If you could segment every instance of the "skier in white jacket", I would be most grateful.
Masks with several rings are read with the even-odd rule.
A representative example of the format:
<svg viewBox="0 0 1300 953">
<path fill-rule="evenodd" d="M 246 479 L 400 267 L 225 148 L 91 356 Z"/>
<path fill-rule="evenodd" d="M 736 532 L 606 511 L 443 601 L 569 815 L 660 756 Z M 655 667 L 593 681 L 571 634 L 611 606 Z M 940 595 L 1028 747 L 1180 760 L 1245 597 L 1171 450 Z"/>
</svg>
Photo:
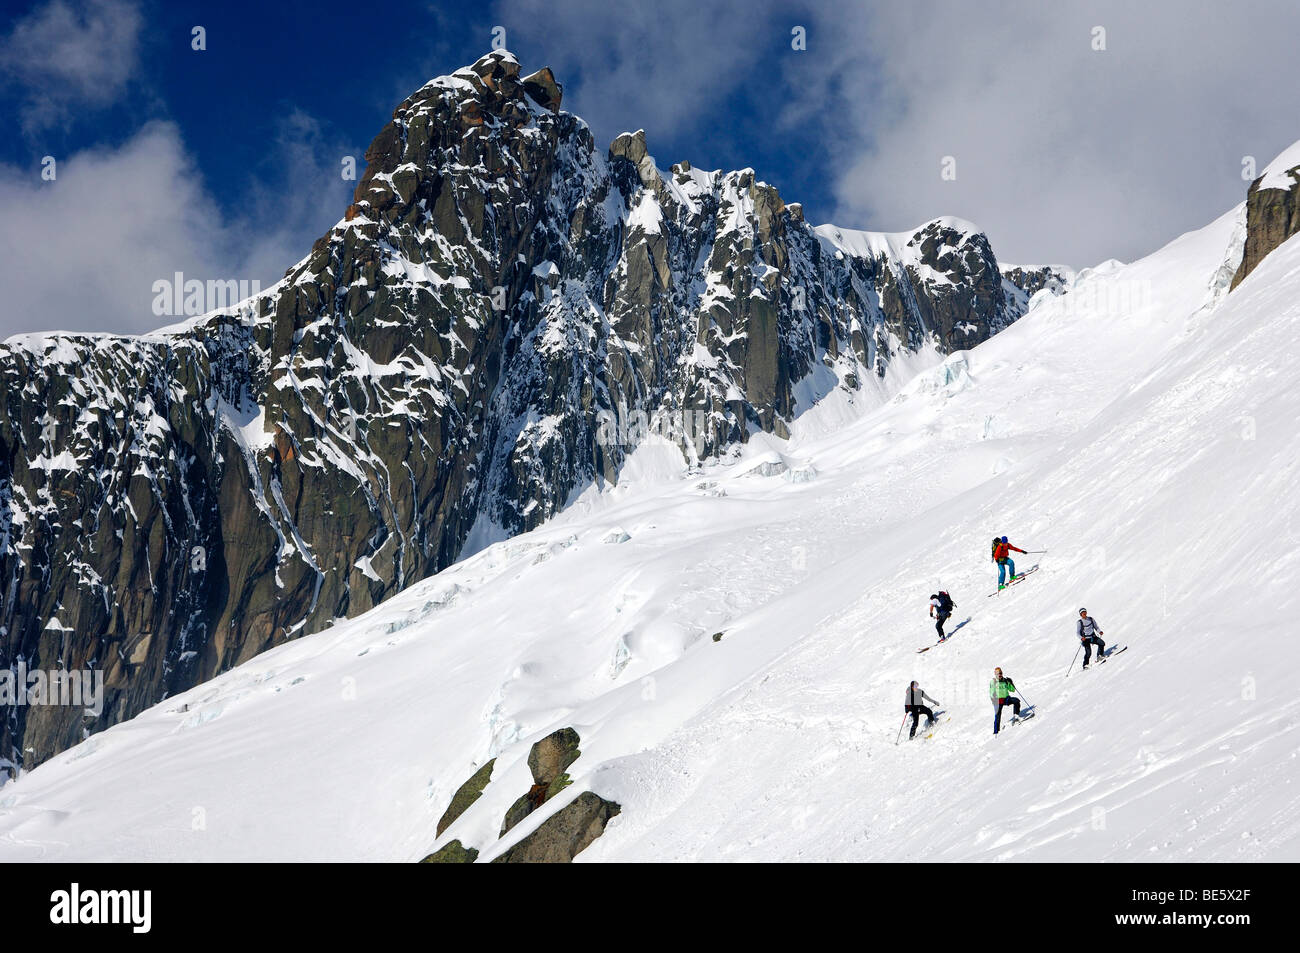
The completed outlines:
<svg viewBox="0 0 1300 953">
<path fill-rule="evenodd" d="M 1086 608 L 1082 608 L 1078 611 L 1080 617 L 1077 624 L 1077 634 L 1084 648 L 1084 655 L 1083 668 L 1088 669 L 1092 653 L 1092 646 L 1096 645 L 1098 649 L 1098 659 L 1102 658 L 1106 652 L 1105 644 L 1099 636 L 1104 634 L 1093 617 L 1089 616 Z"/>
<path fill-rule="evenodd" d="M 905 713 L 912 715 L 912 725 L 909 734 L 909 740 L 914 738 L 919 722 L 920 715 L 924 713 L 927 717 L 927 729 L 935 723 L 935 715 L 932 709 L 924 705 L 925 700 L 936 706 L 940 705 L 937 700 L 929 696 L 919 687 L 919 683 L 915 680 L 910 683 L 905 696 Z"/>
</svg>

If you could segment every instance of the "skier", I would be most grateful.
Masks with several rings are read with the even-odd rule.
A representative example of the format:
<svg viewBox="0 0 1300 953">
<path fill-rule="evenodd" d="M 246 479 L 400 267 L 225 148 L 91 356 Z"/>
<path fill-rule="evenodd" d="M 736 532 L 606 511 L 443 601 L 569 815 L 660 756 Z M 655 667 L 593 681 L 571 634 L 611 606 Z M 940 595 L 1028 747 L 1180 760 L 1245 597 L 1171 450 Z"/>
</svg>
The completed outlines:
<svg viewBox="0 0 1300 953">
<path fill-rule="evenodd" d="M 1086 608 L 1080 608 L 1079 613 L 1080 617 L 1077 624 L 1077 634 L 1084 648 L 1084 656 L 1083 669 L 1087 670 L 1091 657 L 1093 644 L 1097 646 L 1099 659 L 1103 658 L 1106 652 L 1105 644 L 1099 636 L 1105 633 L 1099 629 L 1095 618 L 1088 616 Z"/>
<path fill-rule="evenodd" d="M 944 630 L 944 626 L 955 606 L 948 593 L 942 590 L 930 597 L 930 616 L 936 620 L 936 629 L 938 633 L 940 642 L 945 641 L 946 637 Z"/>
<path fill-rule="evenodd" d="M 912 717 L 912 725 L 909 734 L 909 741 L 914 738 L 919 722 L 920 715 L 924 713 L 927 717 L 927 729 L 935 724 L 935 712 L 930 708 L 925 706 L 923 702 L 928 701 L 937 707 L 939 703 L 924 692 L 917 681 L 913 680 L 910 684 L 905 696 L 905 712 Z"/>
<path fill-rule="evenodd" d="M 999 576 L 998 585 L 999 591 L 1016 578 L 1015 564 L 1010 556 L 1010 552 L 1026 553 L 1026 551 L 1010 544 L 1007 536 L 1003 535 L 1000 539 L 995 539 L 993 549 L 993 559 L 999 566 Z M 1009 578 L 1006 577 L 1009 569 Z"/>
<path fill-rule="evenodd" d="M 1013 707 L 1012 723 L 1019 721 L 1021 700 L 1012 695 L 1016 688 L 1012 680 L 1003 676 L 1001 668 L 995 668 L 993 678 L 990 683 L 989 690 L 990 697 L 995 709 L 993 732 L 996 736 L 1000 729 L 1001 709 L 1008 704 Z"/>
</svg>

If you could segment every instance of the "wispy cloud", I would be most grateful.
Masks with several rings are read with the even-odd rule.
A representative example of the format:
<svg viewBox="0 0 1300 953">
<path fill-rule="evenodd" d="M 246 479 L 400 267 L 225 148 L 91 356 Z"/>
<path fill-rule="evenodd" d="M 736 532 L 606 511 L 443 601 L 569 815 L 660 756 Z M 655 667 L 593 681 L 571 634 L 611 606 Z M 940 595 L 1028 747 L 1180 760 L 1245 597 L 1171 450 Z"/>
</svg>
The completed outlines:
<svg viewBox="0 0 1300 953">
<path fill-rule="evenodd" d="M 748 163 L 745 154 L 761 153 L 784 187 L 822 180 L 831 197 L 816 214 L 850 227 L 902 230 L 944 213 L 967 217 L 988 231 L 1001 257 L 1089 265 L 1109 257 L 1133 258 L 1216 216 L 1243 196 L 1242 157 L 1253 154 L 1261 165 L 1300 135 L 1294 100 L 1294 42 L 1300 34 L 1300 6 L 1275 0 L 1196 5 L 1169 0 L 974 4 L 963 0 L 859 4 L 815 0 L 770 3 L 676 0 L 633 6 L 594 0 L 502 0 L 494 10 L 513 47 L 519 43 L 551 65 L 566 85 L 565 106 L 589 120 L 599 140 L 644 125 L 654 152 L 670 137 L 681 153 L 658 158 L 711 162 L 710 152 Z M 808 26 L 808 51 L 791 55 L 785 42 L 792 23 Z M 955 161 L 956 179 L 942 178 L 942 161 Z M 1105 49 L 1094 49 L 1094 28 L 1104 29 Z"/>
<path fill-rule="evenodd" d="M 14 23 L 13 28 L 0 41 L 0 75 L 18 102 L 24 132 L 34 134 L 67 121 L 73 110 L 110 105 L 120 97 L 139 67 L 140 35 L 144 20 L 138 5 L 130 0 L 86 0 L 78 3 L 50 0 Z"/>
<path fill-rule="evenodd" d="M 1253 154 L 1261 165 L 1300 135 L 1300 117 L 1294 106 L 1293 47 L 1300 30 L 1300 9 L 1293 4 L 1250 2 L 1228 6 L 1168 2 L 1133 4 L 1098 0 L 1084 4 L 1003 3 L 993 7 L 948 0 L 922 4 L 875 4 L 854 13 L 823 11 L 819 35 L 852 38 L 861 60 L 840 53 L 822 58 L 828 81 L 851 76 L 868 60 L 873 70 L 856 97 L 842 96 L 820 113 L 819 134 L 838 140 L 844 161 L 836 170 L 837 219 L 897 230 L 941 214 L 961 215 L 986 228 L 1001 258 L 1024 261 L 1059 261 L 1083 266 L 1111 257 L 1132 259 L 1217 216 L 1244 197 L 1242 157 Z M 948 155 L 955 161 L 956 179 L 944 179 L 941 164 Z"/>
<path fill-rule="evenodd" d="M 594 0 L 501 0 L 484 19 L 482 46 L 466 55 L 440 51 L 436 71 L 448 71 L 487 49 L 490 23 L 500 23 L 528 69 L 551 64 L 565 87 L 565 107 L 589 120 L 599 142 L 642 125 L 660 161 L 739 162 L 779 176 L 788 201 L 812 184 L 831 197 L 814 216 L 852 227 L 900 230 L 941 214 L 961 215 L 986 228 L 1001 259 L 1090 265 L 1107 257 L 1133 258 L 1211 219 L 1243 195 L 1242 157 L 1254 154 L 1260 166 L 1300 135 L 1294 103 L 1293 41 L 1300 32 L 1300 6 L 1251 0 L 1231 6 L 1117 2 L 972 4 L 959 0 L 898 4 L 663 0 L 651 7 Z M 165 323 L 151 313 L 152 282 L 179 270 L 196 277 L 275 280 L 343 213 L 352 184 L 339 178 L 339 159 L 361 149 L 305 113 L 286 108 L 247 182 L 222 188 L 220 204 L 203 181 L 176 123 L 154 121 L 128 139 L 60 156 L 56 181 L 42 182 L 39 167 L 0 166 L 0 288 L 0 334 L 51 327 L 140 331 Z M 0 78 L 29 132 L 112 103 L 146 81 L 140 77 L 141 13 L 129 0 L 49 0 L 15 23 L 0 41 Z M 789 50 L 790 27 L 807 25 L 807 52 Z M 1106 29 L 1106 50 L 1091 48 L 1096 26 Z M 940 176 L 944 156 L 955 159 L 956 179 Z M 393 95 L 395 102 L 425 79 L 423 75 Z"/>
<path fill-rule="evenodd" d="M 0 286 L 6 289 L 0 316 L 0 338 L 17 332 L 52 329 L 140 332 L 173 322 L 152 312 L 153 283 L 179 271 L 192 278 L 272 282 L 309 250 L 311 243 L 342 215 L 352 185 L 338 174 L 344 150 L 312 117 L 293 111 L 281 120 L 264 162 L 233 213 L 224 214 L 207 189 L 175 123 L 151 122 L 121 146 L 87 149 L 59 162 L 55 181 L 42 181 L 39 170 L 0 165 Z"/>
</svg>

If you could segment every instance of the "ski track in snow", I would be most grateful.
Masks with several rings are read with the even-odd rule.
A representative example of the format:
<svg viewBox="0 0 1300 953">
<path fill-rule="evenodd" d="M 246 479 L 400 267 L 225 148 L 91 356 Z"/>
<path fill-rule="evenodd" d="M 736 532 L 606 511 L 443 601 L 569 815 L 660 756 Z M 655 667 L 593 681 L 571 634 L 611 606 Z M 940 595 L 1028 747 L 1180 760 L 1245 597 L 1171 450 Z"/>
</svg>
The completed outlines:
<svg viewBox="0 0 1300 953">
<path fill-rule="evenodd" d="M 815 421 L 849 416 L 840 392 L 787 443 L 758 435 L 737 462 L 687 474 L 676 450 L 650 442 L 632 457 L 617 488 L 587 495 L 540 530 L 490 547 L 358 618 L 268 652 L 60 755 L 0 791 L 0 860 L 413 860 L 455 837 L 492 858 L 586 789 L 621 803 L 622 812 L 578 860 L 1300 860 L 1300 707 L 1292 677 L 1300 652 L 1282 629 L 1297 608 L 1300 568 L 1295 498 L 1300 365 L 1288 352 L 1300 332 L 1300 242 L 1287 242 L 1214 310 L 1203 310 L 1236 221 L 1236 211 L 1137 263 L 1084 271 L 1064 298 L 1040 297 L 1027 317 L 988 342 L 917 376 L 888 404 L 835 431 Z M 583 755 L 570 769 L 575 783 L 498 841 L 504 810 L 531 784 L 525 761 L 531 742 L 565 724 L 580 731 Z M 904 686 L 915 677 L 952 718 L 932 740 L 896 743 Z M 1067 679 L 1078 606 L 1086 605 L 1123 656 Z M 1036 718 L 993 737 L 986 683 L 999 664 L 1036 707 Z M 986 541 L 1005 532 L 1042 568 L 998 599 Z M 457 787 L 491 756 L 498 761 L 486 794 L 439 839 L 434 827 Z M 935 650 L 927 596 L 941 586 L 952 593 L 965 624 Z M 1109 290 L 1145 288 L 1136 306 L 1102 307 Z M 750 473 L 755 460 L 785 462 L 785 473 Z"/>
</svg>

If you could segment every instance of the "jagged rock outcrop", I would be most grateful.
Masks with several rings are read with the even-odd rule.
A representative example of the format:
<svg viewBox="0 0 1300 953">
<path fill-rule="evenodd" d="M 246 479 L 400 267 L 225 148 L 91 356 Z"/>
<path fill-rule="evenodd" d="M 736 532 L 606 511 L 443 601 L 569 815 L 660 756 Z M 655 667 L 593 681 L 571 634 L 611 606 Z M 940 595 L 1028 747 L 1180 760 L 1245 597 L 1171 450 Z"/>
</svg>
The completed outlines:
<svg viewBox="0 0 1300 953">
<path fill-rule="evenodd" d="M 367 149 L 367 166 L 345 215 L 279 283 L 245 302 L 148 336 L 32 334 L 0 344 L 0 667 L 101 669 L 107 692 L 98 718 L 72 706 L 7 706 L 0 713 L 0 765 L 30 765 L 275 645 L 363 611 L 493 539 L 537 527 L 588 485 L 616 481 L 625 456 L 651 427 L 679 441 L 685 465 L 708 459 L 759 430 L 784 436 L 797 415 L 834 388 L 883 394 L 885 371 L 899 352 L 970 347 L 1016 320 L 1024 305 L 1001 275 L 986 238 L 966 222 L 941 218 L 912 233 L 891 236 L 812 226 L 751 170 L 705 173 L 684 162 L 662 171 L 637 132 L 600 151 L 582 120 L 560 109 L 562 88 L 545 68 L 523 78 L 512 55 L 498 51 L 408 96 Z"/>
<path fill-rule="evenodd" d="M 472 848 L 467 848 L 458 840 L 452 840 L 441 848 L 422 859 L 421 863 L 474 863 L 479 855 L 479 850 Z"/>
<path fill-rule="evenodd" d="M 620 806 L 591 792 L 583 792 L 569 804 L 544 821 L 531 833 L 493 860 L 493 863 L 568 863 L 603 833 L 608 822 L 621 811 Z"/>
<path fill-rule="evenodd" d="M 482 795 L 483 790 L 490 781 L 496 758 L 492 758 L 477 771 L 454 794 L 451 802 L 437 824 L 436 832 L 439 836 Z"/>
<path fill-rule="evenodd" d="M 582 793 L 497 857 L 494 862 L 519 863 L 566 863 L 602 834 L 608 821 L 622 810 L 619 805 L 588 791 Z M 581 755 L 579 734 L 570 726 L 554 731 L 531 746 L 526 761 L 534 783 L 529 791 L 513 803 L 506 813 L 499 836 L 503 837 L 519 823 L 571 784 L 568 769 Z M 438 836 L 480 797 L 490 780 L 494 758 L 461 786 L 437 827 Z M 422 862 L 474 862 L 480 853 L 474 848 L 467 848 L 457 838 L 428 855 Z"/>
<path fill-rule="evenodd" d="M 572 727 L 566 727 L 550 734 L 533 745 L 528 756 L 527 763 L 535 783 L 552 783 L 562 775 L 580 755 L 580 736 Z"/>
<path fill-rule="evenodd" d="M 1001 269 L 1001 275 L 1018 290 L 1024 294 L 1027 299 L 1045 288 L 1055 294 L 1062 294 L 1074 276 L 1074 270 L 1066 266 L 1057 265 L 1025 266 L 1003 265 Z"/>
<path fill-rule="evenodd" d="M 1251 185 L 1246 197 L 1246 236 L 1241 262 L 1231 282 L 1231 289 L 1239 285 L 1270 252 L 1300 231 L 1300 141 L 1276 158 Z"/>
<path fill-rule="evenodd" d="M 499 836 L 504 837 L 509 830 L 570 784 L 567 768 L 581 755 L 579 734 L 573 729 L 568 727 L 555 731 L 532 746 L 527 761 L 533 780 L 531 789 L 515 801 L 506 813 Z"/>
</svg>

